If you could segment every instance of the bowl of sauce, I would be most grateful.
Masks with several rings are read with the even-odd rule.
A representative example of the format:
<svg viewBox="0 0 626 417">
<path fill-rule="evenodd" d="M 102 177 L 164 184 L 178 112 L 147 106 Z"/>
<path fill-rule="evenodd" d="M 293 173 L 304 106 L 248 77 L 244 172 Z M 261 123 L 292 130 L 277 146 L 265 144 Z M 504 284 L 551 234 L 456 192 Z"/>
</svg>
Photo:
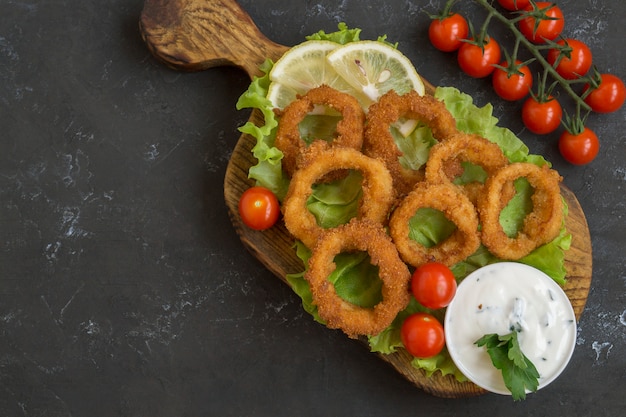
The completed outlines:
<svg viewBox="0 0 626 417">
<path fill-rule="evenodd" d="M 542 271 L 524 264 L 512 262 L 500 262 L 483 267 L 471 273 L 459 284 L 455 297 L 447 308 L 444 323 L 446 343 L 450 356 L 461 372 L 471 381 L 482 388 L 498 394 L 511 395 L 504 383 L 501 371 L 493 365 L 486 349 L 474 343 L 484 335 L 495 333 L 502 335 L 517 331 L 521 350 L 536 367 L 540 375 L 538 389 L 545 387 L 557 378 L 566 367 L 573 353 L 576 342 L 577 326 L 573 308 L 566 294 L 558 284 Z"/>
</svg>

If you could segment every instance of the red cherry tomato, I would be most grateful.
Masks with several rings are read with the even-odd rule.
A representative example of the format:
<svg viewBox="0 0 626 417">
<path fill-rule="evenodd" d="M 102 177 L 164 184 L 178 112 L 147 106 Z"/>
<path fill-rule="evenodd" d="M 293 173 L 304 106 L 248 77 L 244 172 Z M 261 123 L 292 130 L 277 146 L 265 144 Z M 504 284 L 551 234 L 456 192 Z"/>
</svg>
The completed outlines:
<svg viewBox="0 0 626 417">
<path fill-rule="evenodd" d="M 515 11 L 524 9 L 528 5 L 530 1 L 528 0 L 497 0 L 500 5 L 505 9 L 511 11 Z"/>
<path fill-rule="evenodd" d="M 430 262 L 421 266 L 414 271 L 411 281 L 411 290 L 416 300 L 425 307 L 432 309 L 437 309 L 445 307 L 451 302 L 456 292 L 457 285 L 456 280 L 452 272 L 446 265 L 436 262 Z"/>
<path fill-rule="evenodd" d="M 525 65 L 520 66 L 521 62 L 516 60 L 515 66 L 519 72 L 510 73 L 506 70 L 499 67 L 495 68 L 492 78 L 492 84 L 495 91 L 501 98 L 510 101 L 515 101 L 524 98 L 529 92 L 533 82 L 533 78 L 530 69 Z M 499 65 L 506 68 L 508 63 L 504 62 Z"/>
<path fill-rule="evenodd" d="M 531 4 L 524 8 L 525 11 L 530 12 L 536 11 L 545 13 L 545 18 L 539 20 L 537 27 L 536 24 L 537 18 L 532 16 L 528 16 L 519 22 L 519 30 L 527 39 L 534 43 L 540 44 L 545 42 L 545 39 L 552 40 L 556 39 L 561 33 L 564 27 L 564 17 L 561 9 L 553 3 L 549 2 L 536 2 L 536 8 Z"/>
<path fill-rule="evenodd" d="M 401 327 L 401 339 L 408 352 L 415 357 L 422 358 L 426 358 L 431 357 L 441 352 L 445 344 L 444 330 L 442 324 L 432 315 L 425 313 L 415 313 L 406 318 Z"/>
<path fill-rule="evenodd" d="M 564 131 L 560 137 L 558 145 L 561 154 L 565 160 L 575 165 L 582 165 L 587 164 L 594 160 L 599 150 L 599 141 L 595 133 L 590 129 L 585 127 L 581 133 L 572 133 L 568 131 Z"/>
<path fill-rule="evenodd" d="M 617 76 L 610 74 L 601 74 L 601 80 L 598 88 L 594 89 L 585 97 L 584 101 L 591 107 L 593 111 L 600 113 L 608 113 L 616 111 L 622 106 L 626 98 L 626 88 L 622 80 Z M 588 90 L 589 86 L 586 84 L 583 95 Z"/>
<path fill-rule="evenodd" d="M 258 186 L 250 188 L 243 193 L 238 204 L 239 213 L 243 222 L 249 227 L 255 230 L 264 230 L 273 226 L 278 219 L 280 212 L 280 205 L 275 195 L 269 189 Z"/>
<path fill-rule="evenodd" d="M 500 46 L 491 36 L 483 48 L 471 42 L 463 42 L 458 52 L 457 58 L 460 68 L 468 75 L 475 78 L 483 78 L 491 74 L 495 69 L 494 65 L 500 62 L 501 54 Z"/>
<path fill-rule="evenodd" d="M 529 97 L 524 103 L 522 110 L 522 119 L 525 126 L 532 132 L 536 134 L 547 134 L 556 130 L 560 125 L 563 112 L 560 103 L 552 97 L 549 97 L 547 101 L 539 101 L 533 97 Z"/>
<path fill-rule="evenodd" d="M 469 31 L 469 27 L 465 18 L 457 12 L 446 17 L 433 19 L 430 24 L 428 33 L 430 41 L 434 47 L 443 52 L 450 52 L 458 50 L 463 42 L 462 40 L 467 38 Z"/>
<path fill-rule="evenodd" d="M 570 80 L 576 79 L 582 77 L 588 72 L 592 65 L 592 55 L 591 51 L 585 43 L 574 39 L 559 40 L 557 44 L 564 46 L 567 41 L 567 46 L 572 49 L 569 53 L 569 57 L 562 55 L 558 49 L 550 49 L 547 54 L 546 59 L 553 67 L 561 54 L 561 57 L 555 68 L 558 73 L 564 78 Z"/>
</svg>

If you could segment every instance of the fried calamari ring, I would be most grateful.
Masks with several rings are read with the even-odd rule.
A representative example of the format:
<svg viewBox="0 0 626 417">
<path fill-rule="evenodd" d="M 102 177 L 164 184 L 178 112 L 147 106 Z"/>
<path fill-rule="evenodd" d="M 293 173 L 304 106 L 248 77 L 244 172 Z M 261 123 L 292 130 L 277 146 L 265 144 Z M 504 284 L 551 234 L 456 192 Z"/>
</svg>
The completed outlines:
<svg viewBox="0 0 626 417">
<path fill-rule="evenodd" d="M 325 85 L 312 89 L 288 105 L 281 114 L 274 145 L 283 152 L 282 166 L 288 176 L 292 176 L 296 169 L 298 155 L 308 146 L 301 137 L 299 127 L 305 116 L 314 110 L 315 105 L 326 105 L 341 113 L 342 117 L 336 126 L 335 137 L 331 142 L 333 146 L 349 147 L 360 150 L 362 146 L 365 115 L 363 110 L 359 103 L 354 97 Z"/>
<path fill-rule="evenodd" d="M 394 186 L 400 195 L 405 195 L 410 191 L 415 183 L 422 180 L 424 175 L 422 170 L 412 170 L 402 166 L 398 158 L 402 156 L 390 131 L 390 125 L 403 118 L 414 119 L 427 125 L 431 128 L 434 137 L 440 141 L 446 140 L 457 133 L 456 121 L 440 100 L 428 95 L 420 96 L 415 90 L 401 96 L 391 90 L 379 98 L 379 102 L 372 104 L 369 108 L 366 123 L 363 145 L 363 151 L 366 155 L 383 159 L 394 179 Z"/>
<path fill-rule="evenodd" d="M 482 228 L 482 242 L 493 255 L 505 260 L 516 260 L 525 256 L 541 245 L 550 242 L 559 234 L 563 220 L 563 203 L 560 192 L 560 175 L 546 165 L 542 167 L 529 163 L 513 163 L 501 169 L 486 181 L 484 190 L 478 201 L 478 210 Z M 499 219 L 503 206 L 501 202 L 503 190 L 517 179 L 522 177 L 526 178 L 534 190 L 532 197 L 533 211 L 526 216 L 522 228 L 515 237 L 508 237 L 504 231 Z"/>
<path fill-rule="evenodd" d="M 323 229 L 318 225 L 315 217 L 307 208 L 307 201 L 313 192 L 312 185 L 333 170 L 343 170 L 352 169 L 360 171 L 363 175 L 362 194 L 358 210 L 358 217 L 382 223 L 386 220 L 394 198 L 393 184 L 391 176 L 382 161 L 365 156 L 360 152 L 352 148 L 332 147 L 323 141 L 316 141 L 303 152 L 301 159 L 303 164 L 293 175 L 282 207 L 285 226 L 293 236 L 302 241 L 307 247 L 312 248 Z"/>
<path fill-rule="evenodd" d="M 460 132 L 444 142 L 440 142 L 431 148 L 425 171 L 425 177 L 426 181 L 434 183 L 452 182 L 456 176 L 461 175 L 465 169 L 461 166 L 461 162 L 469 162 L 479 166 L 490 176 L 509 163 L 501 148 L 496 144 L 478 135 Z M 472 203 L 476 202 L 483 186 L 482 182 L 471 182 L 461 186 Z"/>
<path fill-rule="evenodd" d="M 431 261 L 437 261 L 450 266 L 465 259 L 476 251 L 480 245 L 480 236 L 478 230 L 478 217 L 474 206 L 460 189 L 451 183 L 432 184 L 425 181 L 417 184 L 393 212 L 389 222 L 390 234 L 403 260 L 415 267 Z M 431 247 L 423 246 L 409 236 L 409 221 L 420 208 L 431 208 L 442 212 L 446 218 L 457 226 L 450 236 Z"/>
<path fill-rule="evenodd" d="M 308 263 L 308 268 L 304 276 L 310 285 L 313 301 L 317 308 L 320 316 L 329 328 L 342 329 L 351 339 L 361 335 L 376 335 L 389 326 L 399 312 L 407 307 L 409 300 L 409 288 L 410 273 L 407 267 L 401 260 L 393 243 L 381 224 L 364 219 L 362 220 L 352 219 L 349 223 L 323 232 L 316 244 Z M 372 264 L 379 267 L 379 276 L 382 282 L 382 300 L 372 308 L 359 307 L 339 297 L 333 284 L 327 279 L 336 267 L 334 259 L 340 252 L 361 251 L 368 253 Z"/>
</svg>

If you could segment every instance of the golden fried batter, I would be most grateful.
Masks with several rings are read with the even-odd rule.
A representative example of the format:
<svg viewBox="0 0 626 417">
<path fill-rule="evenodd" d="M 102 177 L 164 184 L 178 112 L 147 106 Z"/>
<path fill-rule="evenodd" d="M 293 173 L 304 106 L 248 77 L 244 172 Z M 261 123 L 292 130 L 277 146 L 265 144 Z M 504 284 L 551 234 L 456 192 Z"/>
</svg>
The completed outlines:
<svg viewBox="0 0 626 417">
<path fill-rule="evenodd" d="M 468 162 L 481 166 L 489 176 L 493 175 L 497 170 L 507 165 L 509 161 L 498 145 L 476 134 L 459 133 L 446 140 L 435 145 L 431 148 L 426 167 L 425 176 L 426 181 L 434 183 L 452 182 L 455 177 L 464 173 L 460 162 Z M 482 183 L 474 182 L 462 186 L 471 202 L 475 203 L 482 188 Z"/>
<path fill-rule="evenodd" d="M 559 174 L 546 165 L 542 167 L 529 163 L 513 163 L 501 169 L 488 179 L 485 184 L 485 188 L 478 201 L 478 210 L 482 227 L 482 241 L 489 251 L 500 259 L 509 260 L 516 260 L 525 256 L 541 245 L 549 242 L 558 236 L 563 220 L 563 202 L 561 197 L 559 184 L 562 179 Z M 512 186 L 513 181 L 522 177 L 526 178 L 534 189 L 532 197 L 533 211 L 527 215 L 522 228 L 514 238 L 506 235 L 499 220 L 500 214 L 503 207 L 501 202 L 503 191 Z"/>
<path fill-rule="evenodd" d="M 331 143 L 335 146 L 349 147 L 360 150 L 362 146 L 365 115 L 363 110 L 356 98 L 325 85 L 312 89 L 288 105 L 281 114 L 274 145 L 283 152 L 282 167 L 289 177 L 295 172 L 298 155 L 308 146 L 300 136 L 299 125 L 307 114 L 313 111 L 315 105 L 326 105 L 340 112 L 342 116 L 336 127 L 336 136 Z"/>
<path fill-rule="evenodd" d="M 307 208 L 307 201 L 312 193 L 312 185 L 333 170 L 355 169 L 360 171 L 363 175 L 362 188 L 363 192 L 358 212 L 358 217 L 381 223 L 386 221 L 394 196 L 392 178 L 382 161 L 365 156 L 360 152 L 352 148 L 332 147 L 323 141 L 316 141 L 303 152 L 301 159 L 301 166 L 294 174 L 282 206 L 285 225 L 292 234 L 310 248 L 314 246 L 318 237 L 323 229 L 318 225 L 314 216 Z"/>
<path fill-rule="evenodd" d="M 478 218 L 475 208 L 466 196 L 453 183 L 445 183 L 435 184 L 423 182 L 418 184 L 402 201 L 392 214 L 389 223 L 390 233 L 403 260 L 415 267 L 431 261 L 436 261 L 449 266 L 463 260 L 475 252 L 480 245 L 480 238 L 478 230 Z M 457 226 L 456 230 L 446 239 L 432 247 L 426 247 L 409 237 L 409 221 L 420 208 L 430 208 L 441 211 L 445 216 Z"/>
<path fill-rule="evenodd" d="M 402 154 L 398 148 L 390 131 L 390 125 L 404 117 L 417 120 L 426 124 L 432 129 L 433 135 L 438 141 L 445 141 L 459 132 L 456 127 L 456 121 L 446 108 L 443 102 L 431 96 L 420 96 L 415 90 L 401 96 L 392 90 L 382 96 L 377 103 L 371 105 L 368 112 L 364 134 L 363 151 L 366 155 L 383 159 L 394 180 L 394 187 L 400 196 L 407 194 L 417 182 L 425 178 L 422 170 L 416 171 L 405 168 L 399 163 L 399 158 Z"/>
<path fill-rule="evenodd" d="M 308 264 L 308 269 L 304 276 L 310 285 L 314 303 L 321 318 L 326 321 L 327 327 L 340 329 L 352 338 L 362 335 L 376 335 L 389 326 L 399 312 L 407 307 L 409 300 L 409 287 L 410 273 L 406 265 L 402 262 L 394 245 L 381 224 L 364 219 L 353 219 L 349 223 L 332 229 L 328 229 L 321 233 Z M 371 263 L 379 267 L 379 276 L 382 281 L 382 301 L 372 308 L 363 308 L 348 302 L 338 296 L 334 287 L 327 278 L 335 270 L 334 257 L 340 253 L 351 251 L 365 251 L 370 255 Z"/>
</svg>

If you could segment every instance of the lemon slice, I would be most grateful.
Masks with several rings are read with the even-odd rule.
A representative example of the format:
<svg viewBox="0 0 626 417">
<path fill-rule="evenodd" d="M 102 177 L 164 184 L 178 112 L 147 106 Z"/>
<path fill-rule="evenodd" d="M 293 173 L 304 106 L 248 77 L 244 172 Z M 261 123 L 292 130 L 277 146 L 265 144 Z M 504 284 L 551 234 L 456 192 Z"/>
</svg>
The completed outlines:
<svg viewBox="0 0 626 417">
<path fill-rule="evenodd" d="M 422 96 L 426 91 L 423 83 L 410 60 L 398 50 L 387 44 L 376 41 L 359 41 L 349 43 L 330 52 L 327 57 L 327 61 L 334 70 L 357 91 L 362 93 L 372 102 L 377 101 L 380 96 L 393 89 L 400 95 L 407 93 L 411 90 L 416 90 Z"/>
<path fill-rule="evenodd" d="M 416 128 L 418 125 L 418 121 L 414 119 L 402 119 L 392 124 L 399 132 L 404 138 L 408 137 Z"/>
<path fill-rule="evenodd" d="M 286 106 L 297 98 L 297 94 L 296 90 L 279 83 L 271 82 L 268 89 L 267 97 L 275 108 L 284 109 Z"/>
<path fill-rule="evenodd" d="M 337 90 L 353 95 L 358 96 L 358 92 L 333 69 L 326 60 L 327 55 L 342 45 L 330 41 L 310 40 L 293 47 L 284 54 L 274 65 L 269 74 L 271 83 L 269 87 L 267 96 L 274 106 L 282 109 L 292 101 L 296 99 L 297 94 L 304 94 L 310 89 L 325 84 Z"/>
<path fill-rule="evenodd" d="M 326 57 L 329 52 L 336 49 L 340 45 L 330 41 L 323 41 L 314 40 L 304 42 L 289 49 L 281 58 L 277 60 L 270 72 L 270 81 L 279 83 L 296 91 L 306 91 L 321 84 L 330 78 L 331 80 L 338 77 L 337 73 L 326 63 Z"/>
</svg>

